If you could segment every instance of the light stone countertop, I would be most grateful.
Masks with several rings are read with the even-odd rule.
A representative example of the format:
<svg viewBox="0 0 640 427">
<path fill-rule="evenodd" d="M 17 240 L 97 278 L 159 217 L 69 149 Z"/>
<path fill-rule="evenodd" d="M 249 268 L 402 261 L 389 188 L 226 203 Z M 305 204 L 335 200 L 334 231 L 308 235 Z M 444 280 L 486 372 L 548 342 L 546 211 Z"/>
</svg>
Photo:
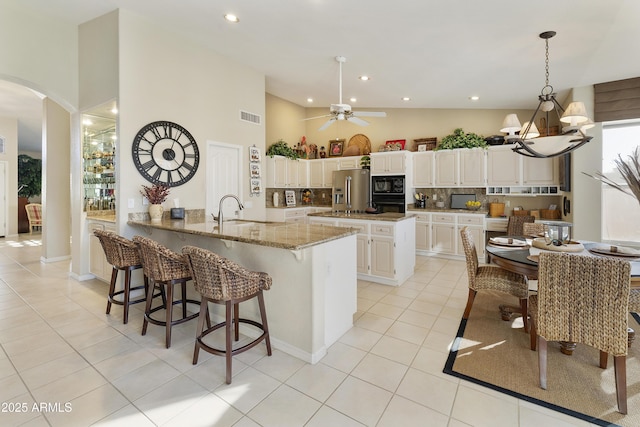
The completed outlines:
<svg viewBox="0 0 640 427">
<path fill-rule="evenodd" d="M 116 223 L 116 217 L 115 210 L 97 210 L 95 211 L 87 211 L 86 219 L 90 221 L 100 221 L 112 223 Z"/>
<path fill-rule="evenodd" d="M 426 213 L 434 213 L 432 212 L 441 213 L 446 213 L 469 214 L 477 214 L 488 215 L 489 211 L 485 209 L 472 210 L 466 209 L 460 209 L 438 208 L 433 207 L 427 208 L 417 208 L 410 206 L 406 208 L 408 212 L 419 213 L 421 212 Z"/>
<path fill-rule="evenodd" d="M 128 225 L 136 227 L 150 228 L 177 232 L 246 243 L 263 246 L 292 250 L 299 250 L 352 235 L 357 233 L 357 229 L 353 228 L 335 227 L 297 223 L 263 222 L 248 220 L 234 220 L 226 221 L 220 231 L 216 222 L 209 220 L 196 221 L 174 220 L 165 218 L 161 222 L 155 222 L 145 219 L 129 219 Z"/>
</svg>

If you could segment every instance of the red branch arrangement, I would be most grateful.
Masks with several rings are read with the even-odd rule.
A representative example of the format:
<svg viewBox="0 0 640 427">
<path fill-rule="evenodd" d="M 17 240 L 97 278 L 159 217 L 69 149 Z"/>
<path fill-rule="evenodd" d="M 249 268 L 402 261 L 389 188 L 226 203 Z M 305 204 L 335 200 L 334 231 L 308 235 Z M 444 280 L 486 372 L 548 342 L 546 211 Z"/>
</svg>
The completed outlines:
<svg viewBox="0 0 640 427">
<path fill-rule="evenodd" d="M 139 192 L 146 198 L 147 198 L 150 204 L 160 204 L 164 202 L 167 198 L 170 192 L 170 187 L 156 184 L 151 185 L 153 186 L 148 186 L 142 185 L 142 190 Z"/>
</svg>

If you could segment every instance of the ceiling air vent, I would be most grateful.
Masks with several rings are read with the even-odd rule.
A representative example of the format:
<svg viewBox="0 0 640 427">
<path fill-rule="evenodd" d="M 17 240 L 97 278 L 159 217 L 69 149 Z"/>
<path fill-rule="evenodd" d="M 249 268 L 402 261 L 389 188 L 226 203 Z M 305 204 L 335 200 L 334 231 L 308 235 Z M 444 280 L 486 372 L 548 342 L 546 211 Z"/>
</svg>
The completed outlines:
<svg viewBox="0 0 640 427">
<path fill-rule="evenodd" d="M 261 116 L 256 114 L 251 113 L 246 111 L 240 110 L 240 120 L 247 122 L 248 122 L 259 125 L 261 124 Z"/>
<path fill-rule="evenodd" d="M 4 154 L 5 152 L 5 138 L 1 137 L 0 138 L 0 154 Z"/>
</svg>

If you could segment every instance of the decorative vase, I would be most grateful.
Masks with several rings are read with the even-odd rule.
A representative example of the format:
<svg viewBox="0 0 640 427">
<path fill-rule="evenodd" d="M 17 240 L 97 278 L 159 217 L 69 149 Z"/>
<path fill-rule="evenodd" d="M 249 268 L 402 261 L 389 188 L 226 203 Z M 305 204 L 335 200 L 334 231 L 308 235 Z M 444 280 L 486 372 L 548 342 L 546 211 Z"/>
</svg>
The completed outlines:
<svg viewBox="0 0 640 427">
<path fill-rule="evenodd" d="M 157 222 L 161 221 L 163 214 L 163 208 L 161 204 L 150 204 L 149 207 L 148 211 L 152 222 Z"/>
</svg>

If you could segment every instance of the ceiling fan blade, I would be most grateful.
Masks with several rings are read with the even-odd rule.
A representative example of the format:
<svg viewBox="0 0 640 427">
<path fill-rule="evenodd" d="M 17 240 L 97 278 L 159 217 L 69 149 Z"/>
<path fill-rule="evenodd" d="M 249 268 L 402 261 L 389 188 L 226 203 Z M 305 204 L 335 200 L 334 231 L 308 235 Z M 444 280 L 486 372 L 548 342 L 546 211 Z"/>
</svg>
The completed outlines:
<svg viewBox="0 0 640 427">
<path fill-rule="evenodd" d="M 379 112 L 359 111 L 353 111 L 352 114 L 353 116 L 366 117 L 386 117 L 386 112 Z"/>
<path fill-rule="evenodd" d="M 302 121 L 304 121 L 311 120 L 321 118 L 330 117 L 333 115 L 331 114 L 328 114 L 324 115 L 318 116 L 302 119 Z"/>
<path fill-rule="evenodd" d="M 363 126 L 368 126 L 369 124 L 368 122 L 362 119 L 352 116 L 351 116 L 347 118 L 347 120 L 358 125 Z"/>
<path fill-rule="evenodd" d="M 318 131 L 322 131 L 329 127 L 335 120 L 335 118 L 333 118 L 329 120 L 318 129 Z"/>
</svg>

